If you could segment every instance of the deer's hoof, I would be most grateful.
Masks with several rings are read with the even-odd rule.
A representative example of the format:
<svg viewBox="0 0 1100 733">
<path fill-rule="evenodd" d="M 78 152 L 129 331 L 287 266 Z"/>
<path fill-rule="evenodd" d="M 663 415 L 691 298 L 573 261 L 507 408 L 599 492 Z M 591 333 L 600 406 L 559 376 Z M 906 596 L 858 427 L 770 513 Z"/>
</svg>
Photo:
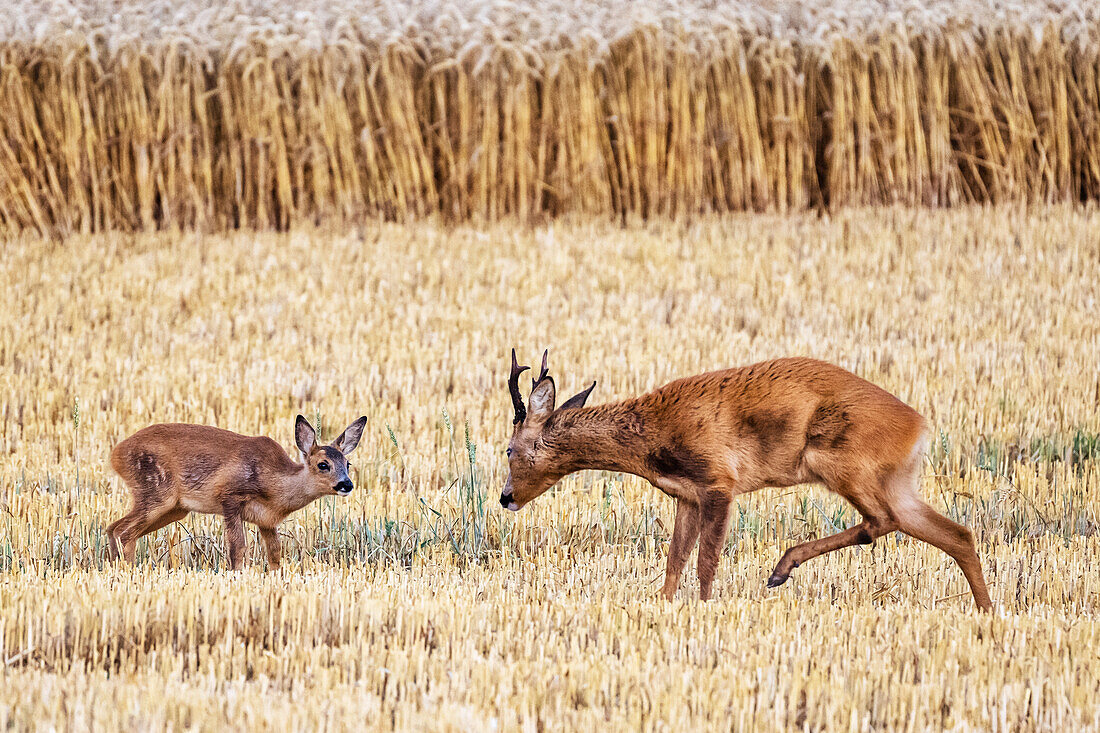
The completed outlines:
<svg viewBox="0 0 1100 733">
<path fill-rule="evenodd" d="M 785 583 L 789 576 L 788 574 L 781 573 L 777 571 L 770 576 L 766 584 L 767 588 L 775 588 Z"/>
</svg>

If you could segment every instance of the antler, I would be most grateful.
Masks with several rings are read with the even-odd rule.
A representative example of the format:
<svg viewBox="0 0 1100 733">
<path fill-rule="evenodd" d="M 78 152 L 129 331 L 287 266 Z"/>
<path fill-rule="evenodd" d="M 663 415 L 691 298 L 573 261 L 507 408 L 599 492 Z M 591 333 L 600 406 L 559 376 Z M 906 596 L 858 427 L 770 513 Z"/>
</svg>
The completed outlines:
<svg viewBox="0 0 1100 733">
<path fill-rule="evenodd" d="M 548 356 L 548 349 L 545 349 L 542 358 L 540 373 L 537 379 L 532 379 L 532 389 L 547 376 L 548 370 L 547 362 Z"/>
<path fill-rule="evenodd" d="M 512 362 L 508 384 L 515 412 L 514 425 L 523 422 L 526 416 L 526 409 L 523 403 L 519 388 L 519 375 L 530 367 L 526 366 L 519 366 L 514 348 L 513 347 L 511 355 Z M 544 357 L 544 369 L 545 367 L 545 355 Z"/>
</svg>

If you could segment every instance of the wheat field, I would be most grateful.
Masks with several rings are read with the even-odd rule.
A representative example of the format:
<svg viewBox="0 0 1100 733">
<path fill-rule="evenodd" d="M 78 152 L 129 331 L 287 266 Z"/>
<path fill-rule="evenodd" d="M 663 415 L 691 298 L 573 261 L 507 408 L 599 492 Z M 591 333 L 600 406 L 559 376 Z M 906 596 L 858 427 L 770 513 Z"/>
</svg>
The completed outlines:
<svg viewBox="0 0 1100 733">
<path fill-rule="evenodd" d="M 8 239 L 0 274 L 0 729 L 206 729 L 605 730 L 1059 730 L 1100 728 L 1100 536 L 1100 321 L 1100 213 L 1091 207 L 858 208 L 828 216 L 751 214 L 623 227 L 590 219 L 468 227 L 427 222 L 293 229 L 286 233 L 107 233 L 50 241 L 27 234 Z M 604 473 L 576 474 L 515 516 L 498 508 L 512 409 L 505 384 L 511 346 L 530 362 L 544 346 L 563 394 L 598 380 L 591 404 L 636 394 L 683 375 L 792 353 L 828 358 L 891 390 L 929 417 L 936 435 L 923 475 L 923 492 L 935 507 L 973 528 L 996 608 L 991 616 L 975 614 L 962 574 L 947 555 L 898 535 L 815 559 L 775 591 L 763 584 L 785 547 L 856 522 L 852 510 L 820 488 L 769 490 L 740 498 L 712 601 L 701 605 L 690 572 L 672 604 L 658 600 L 673 503 L 636 478 Z M 267 574 L 259 540 L 250 530 L 248 570 L 228 572 L 220 521 L 194 515 L 139 542 L 136 566 L 108 564 L 104 528 L 127 509 L 128 495 L 106 463 L 113 442 L 154 421 L 192 421 L 275 438 L 289 449 L 297 412 L 319 423 L 327 439 L 360 413 L 370 420 L 353 462 L 354 494 L 317 502 L 283 523 L 284 570 Z"/>
<path fill-rule="evenodd" d="M 275 228 L 381 218 L 408 221 L 434 215 L 452 222 L 516 219 L 535 222 L 569 213 L 622 219 L 683 218 L 714 212 L 827 208 L 849 205 L 1096 201 L 1100 192 L 1100 4 L 1075 0 L 852 0 L 721 2 L 710 0 L 309 0 L 287 4 L 246 0 L 22 0 L 0 18 L 0 229 L 51 234 L 114 230 Z"/>
</svg>

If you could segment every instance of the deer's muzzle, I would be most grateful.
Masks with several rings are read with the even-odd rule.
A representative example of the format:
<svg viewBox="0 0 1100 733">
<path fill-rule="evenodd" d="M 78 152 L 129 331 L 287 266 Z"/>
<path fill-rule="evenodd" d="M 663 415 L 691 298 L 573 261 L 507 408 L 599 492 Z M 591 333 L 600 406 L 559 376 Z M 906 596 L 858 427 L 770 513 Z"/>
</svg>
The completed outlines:
<svg viewBox="0 0 1100 733">
<path fill-rule="evenodd" d="M 504 492 L 503 491 L 499 499 L 502 507 L 511 511 L 518 511 L 519 505 L 515 502 L 512 494 Z"/>
</svg>

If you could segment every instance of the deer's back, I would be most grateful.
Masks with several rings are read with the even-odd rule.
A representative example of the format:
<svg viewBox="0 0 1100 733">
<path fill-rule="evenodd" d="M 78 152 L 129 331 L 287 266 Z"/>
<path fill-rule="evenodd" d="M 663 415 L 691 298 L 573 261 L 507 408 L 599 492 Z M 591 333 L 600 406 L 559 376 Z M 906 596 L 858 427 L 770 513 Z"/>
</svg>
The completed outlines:
<svg viewBox="0 0 1100 733">
<path fill-rule="evenodd" d="M 714 461 L 735 463 L 730 472 L 745 480 L 763 485 L 786 485 L 820 479 L 811 471 L 815 457 L 827 456 L 830 461 L 901 465 L 927 428 L 922 416 L 889 392 L 836 365 L 808 358 L 785 358 L 689 377 L 672 382 L 639 399 L 656 415 L 667 440 L 692 443 Z"/>
</svg>

